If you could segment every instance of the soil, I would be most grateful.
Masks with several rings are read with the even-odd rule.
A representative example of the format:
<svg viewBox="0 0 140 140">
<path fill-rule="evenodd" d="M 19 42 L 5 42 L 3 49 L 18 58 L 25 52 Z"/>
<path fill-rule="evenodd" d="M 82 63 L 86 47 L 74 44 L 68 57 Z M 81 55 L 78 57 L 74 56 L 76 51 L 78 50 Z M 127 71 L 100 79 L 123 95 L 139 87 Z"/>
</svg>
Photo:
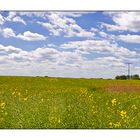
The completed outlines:
<svg viewBox="0 0 140 140">
<path fill-rule="evenodd" d="M 139 92 L 140 94 L 140 85 L 130 85 L 116 84 L 110 84 L 112 85 L 108 85 L 106 88 L 107 91 L 112 92 Z"/>
</svg>

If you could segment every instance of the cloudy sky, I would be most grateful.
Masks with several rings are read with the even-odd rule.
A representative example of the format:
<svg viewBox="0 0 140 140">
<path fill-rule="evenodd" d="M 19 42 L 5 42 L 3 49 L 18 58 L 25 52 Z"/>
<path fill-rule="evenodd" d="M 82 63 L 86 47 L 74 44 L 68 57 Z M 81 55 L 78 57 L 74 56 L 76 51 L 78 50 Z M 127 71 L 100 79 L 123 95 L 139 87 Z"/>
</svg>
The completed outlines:
<svg viewBox="0 0 140 140">
<path fill-rule="evenodd" d="M 32 75 L 34 76 L 38 75 L 42 76 L 46 75 L 50 76 L 69 77 L 78 77 L 113 78 L 117 75 L 123 74 L 127 74 L 127 63 L 132 63 L 131 68 L 131 74 L 140 74 L 140 12 L 70 12 L 15 12 L 1 11 L 0 14 L 0 75 Z"/>
</svg>

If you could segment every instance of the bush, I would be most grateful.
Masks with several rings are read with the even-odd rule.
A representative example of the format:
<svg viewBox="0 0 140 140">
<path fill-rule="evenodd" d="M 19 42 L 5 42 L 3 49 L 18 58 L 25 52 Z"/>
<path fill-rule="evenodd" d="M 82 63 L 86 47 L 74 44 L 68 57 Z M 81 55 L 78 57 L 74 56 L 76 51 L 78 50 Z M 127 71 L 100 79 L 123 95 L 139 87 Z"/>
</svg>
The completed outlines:
<svg viewBox="0 0 140 140">
<path fill-rule="evenodd" d="M 120 80 L 132 79 L 135 80 L 140 80 L 140 78 L 138 74 L 134 74 L 136 75 L 133 75 L 129 77 L 128 75 L 124 75 L 116 76 L 115 79 Z"/>
</svg>

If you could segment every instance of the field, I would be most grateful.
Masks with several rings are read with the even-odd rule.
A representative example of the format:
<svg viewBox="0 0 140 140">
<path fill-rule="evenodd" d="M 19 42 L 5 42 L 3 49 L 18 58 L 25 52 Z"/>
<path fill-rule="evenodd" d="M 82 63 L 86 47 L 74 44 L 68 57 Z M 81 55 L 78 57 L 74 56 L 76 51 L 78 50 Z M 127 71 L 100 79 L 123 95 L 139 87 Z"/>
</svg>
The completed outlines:
<svg viewBox="0 0 140 140">
<path fill-rule="evenodd" d="M 140 128 L 140 80 L 114 80 L 92 79 L 61 78 L 39 77 L 11 77 L 1 76 L 0 79 L 0 128 L 71 128 L 69 129 L 77 128 L 81 129 L 90 128 Z"/>
</svg>

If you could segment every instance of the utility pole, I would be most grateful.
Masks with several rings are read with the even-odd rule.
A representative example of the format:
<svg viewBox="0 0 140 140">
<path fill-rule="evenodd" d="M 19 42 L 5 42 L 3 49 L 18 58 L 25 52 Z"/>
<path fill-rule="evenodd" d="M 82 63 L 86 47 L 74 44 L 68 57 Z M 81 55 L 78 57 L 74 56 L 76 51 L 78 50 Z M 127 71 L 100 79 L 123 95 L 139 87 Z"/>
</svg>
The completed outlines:
<svg viewBox="0 0 140 140">
<path fill-rule="evenodd" d="M 128 67 L 128 80 L 131 79 L 130 72 L 130 65 L 133 63 L 127 63 Z"/>
</svg>

